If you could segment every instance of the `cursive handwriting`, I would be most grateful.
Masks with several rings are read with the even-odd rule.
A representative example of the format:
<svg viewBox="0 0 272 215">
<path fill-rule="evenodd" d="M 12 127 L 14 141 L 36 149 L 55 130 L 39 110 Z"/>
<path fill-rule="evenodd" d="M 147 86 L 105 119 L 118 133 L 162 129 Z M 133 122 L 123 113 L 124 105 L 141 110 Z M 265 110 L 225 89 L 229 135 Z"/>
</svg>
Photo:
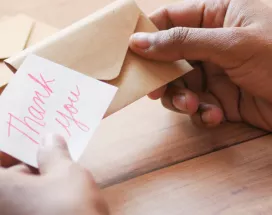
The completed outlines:
<svg viewBox="0 0 272 215">
<path fill-rule="evenodd" d="M 85 132 L 89 131 L 90 129 L 89 127 L 81 122 L 77 119 L 75 118 L 76 114 L 78 114 L 79 110 L 75 107 L 75 103 L 79 101 L 80 93 L 79 87 L 77 85 L 76 87 L 76 92 L 70 91 L 70 94 L 71 92 L 73 98 L 69 97 L 68 98 L 68 103 L 63 105 L 65 111 L 64 112 L 57 110 L 58 116 L 62 118 L 61 119 L 57 117 L 55 119 L 65 130 L 70 137 L 71 135 L 71 133 L 69 129 L 71 125 L 71 122 L 75 124 L 79 129 Z"/>
<path fill-rule="evenodd" d="M 39 127 L 43 127 L 47 124 L 44 121 L 45 114 L 45 110 L 43 107 L 44 103 L 45 105 L 45 100 L 49 98 L 53 92 L 52 87 L 48 84 L 50 84 L 56 81 L 54 80 L 45 80 L 45 79 L 41 73 L 39 79 L 28 73 L 28 77 L 42 88 L 42 92 L 35 90 L 34 93 L 35 96 L 32 99 L 33 103 L 32 105 L 28 107 L 28 112 L 30 116 L 26 116 L 21 119 L 13 114 L 12 113 L 8 113 L 9 115 L 9 119 L 7 123 L 8 125 L 8 137 L 9 135 L 10 137 L 12 128 L 19 132 L 33 142 L 37 144 L 38 144 L 38 141 L 33 137 L 31 136 L 34 134 L 38 135 L 40 134 L 38 130 Z"/>
<path fill-rule="evenodd" d="M 34 95 L 32 99 L 32 104 L 27 109 L 27 116 L 24 116 L 21 118 L 17 116 L 12 113 L 8 113 L 9 117 L 8 123 L 8 136 L 10 136 L 12 131 L 15 130 L 34 143 L 39 144 L 38 140 L 40 135 L 39 130 L 46 126 L 45 117 L 46 111 L 45 107 L 46 102 L 54 92 L 53 92 L 51 84 L 55 82 L 55 79 L 47 80 L 40 74 L 39 78 L 35 77 L 29 73 L 28 76 L 35 83 L 39 86 L 40 90 L 34 90 Z M 91 129 L 83 123 L 76 117 L 79 111 L 76 105 L 80 98 L 80 89 L 76 84 L 76 91 L 70 91 L 70 95 L 66 104 L 64 104 L 62 110 L 56 110 L 57 118 L 56 116 L 55 120 L 65 131 L 71 137 L 71 132 L 70 130 L 73 123 L 81 130 L 85 132 L 89 131 Z"/>
</svg>

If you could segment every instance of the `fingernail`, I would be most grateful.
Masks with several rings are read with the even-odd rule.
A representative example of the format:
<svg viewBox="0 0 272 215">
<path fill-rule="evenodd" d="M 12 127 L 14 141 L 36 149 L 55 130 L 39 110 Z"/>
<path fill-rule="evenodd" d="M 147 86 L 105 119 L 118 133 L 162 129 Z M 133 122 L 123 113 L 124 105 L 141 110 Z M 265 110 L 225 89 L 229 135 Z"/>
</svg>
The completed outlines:
<svg viewBox="0 0 272 215">
<path fill-rule="evenodd" d="M 151 45 L 150 39 L 149 36 L 151 34 L 147 33 L 136 33 L 132 35 L 132 40 L 134 45 L 139 48 L 142 49 L 148 49 Z"/>
<path fill-rule="evenodd" d="M 207 124 L 212 124 L 213 123 L 210 111 L 205 111 L 207 112 L 203 112 L 201 115 L 201 118 L 204 123 Z"/>
<path fill-rule="evenodd" d="M 186 96 L 184 95 L 176 95 L 178 96 L 174 96 L 172 101 L 175 108 L 176 108 L 181 111 L 186 112 L 188 110 L 187 107 L 186 100 Z"/>
</svg>

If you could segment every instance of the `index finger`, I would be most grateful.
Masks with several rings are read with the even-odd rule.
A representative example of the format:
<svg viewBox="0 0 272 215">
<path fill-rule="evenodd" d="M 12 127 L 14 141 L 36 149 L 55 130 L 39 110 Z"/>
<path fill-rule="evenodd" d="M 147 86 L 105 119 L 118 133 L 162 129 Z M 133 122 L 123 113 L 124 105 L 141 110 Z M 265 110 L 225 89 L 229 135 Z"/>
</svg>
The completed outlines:
<svg viewBox="0 0 272 215">
<path fill-rule="evenodd" d="M 152 22 L 156 25 L 159 30 L 166 30 L 175 27 L 179 26 L 186 27 L 200 27 L 202 22 L 202 18 L 204 14 L 205 5 L 205 1 L 195 0 L 184 0 L 184 1 L 177 3 L 164 7 L 161 8 L 152 13 L 149 18 L 150 18 Z"/>
</svg>

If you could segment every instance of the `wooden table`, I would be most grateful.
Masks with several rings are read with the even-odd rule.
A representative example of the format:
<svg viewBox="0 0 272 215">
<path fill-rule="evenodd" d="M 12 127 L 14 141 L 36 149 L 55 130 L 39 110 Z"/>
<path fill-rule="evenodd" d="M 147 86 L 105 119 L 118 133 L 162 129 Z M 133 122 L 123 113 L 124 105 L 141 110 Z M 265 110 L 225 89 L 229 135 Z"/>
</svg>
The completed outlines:
<svg viewBox="0 0 272 215">
<path fill-rule="evenodd" d="M 272 214 L 272 166 L 272 136 L 260 130 L 241 124 L 226 124 L 214 129 L 207 130 L 194 127 L 188 117 L 168 111 L 161 107 L 159 101 L 152 101 L 144 98 L 104 120 L 95 135 L 81 160 L 82 164 L 92 171 L 97 181 L 100 185 L 114 215 L 134 215 L 144 214 L 153 215 L 208 214 Z M 94 1 L 90 0 L 0 0 L 1 5 L 0 9 L 1 15 L 13 15 L 22 12 L 58 28 L 62 28 L 104 6 L 113 0 L 106 0 Z M 147 14 L 163 4 L 174 2 L 170 0 L 138 0 L 139 5 Z"/>
</svg>

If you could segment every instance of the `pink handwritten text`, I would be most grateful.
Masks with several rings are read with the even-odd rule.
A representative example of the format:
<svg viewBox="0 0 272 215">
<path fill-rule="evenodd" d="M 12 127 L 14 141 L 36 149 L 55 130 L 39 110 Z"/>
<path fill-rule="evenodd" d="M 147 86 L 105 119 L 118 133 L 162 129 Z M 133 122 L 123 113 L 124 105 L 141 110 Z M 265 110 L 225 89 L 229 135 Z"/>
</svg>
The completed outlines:
<svg viewBox="0 0 272 215">
<path fill-rule="evenodd" d="M 22 118 L 20 118 L 11 113 L 8 113 L 9 117 L 9 119 L 7 123 L 8 125 L 8 136 L 12 135 L 11 134 L 11 130 L 14 129 L 33 142 L 37 144 L 38 144 L 38 141 L 31 135 L 38 135 L 40 134 L 38 130 L 38 128 L 43 127 L 47 124 L 44 121 L 45 114 L 45 110 L 43 107 L 44 103 L 45 105 L 45 100 L 49 98 L 53 92 L 52 87 L 48 84 L 52 84 L 56 80 L 45 80 L 45 79 L 41 73 L 39 79 L 28 73 L 28 77 L 36 83 L 42 88 L 42 92 L 35 90 L 34 93 L 34 97 L 32 98 L 33 104 L 27 108 L 29 109 L 28 110 L 29 116 L 25 116 Z"/>
<path fill-rule="evenodd" d="M 59 125 L 63 127 L 68 135 L 71 136 L 71 135 L 70 129 L 71 123 L 73 123 L 81 130 L 85 132 L 89 131 L 90 129 L 89 127 L 78 120 L 75 116 L 78 114 L 79 110 L 75 107 L 75 103 L 79 101 L 80 93 L 79 87 L 77 85 L 76 88 L 76 92 L 70 91 L 70 92 L 72 96 L 70 97 L 68 97 L 68 103 L 63 105 L 64 109 L 64 111 L 61 111 L 57 110 L 58 115 L 62 118 L 61 119 L 57 117 L 55 119 Z"/>
<path fill-rule="evenodd" d="M 18 132 L 22 135 L 27 138 L 35 144 L 39 144 L 38 139 L 40 135 L 39 130 L 46 126 L 45 118 L 46 110 L 44 106 L 47 99 L 54 93 L 51 86 L 55 81 L 55 79 L 50 80 L 46 80 L 41 73 L 38 78 L 28 73 L 28 77 L 37 84 L 42 89 L 34 91 L 34 95 L 32 99 L 32 104 L 27 109 L 27 116 L 19 117 L 9 112 L 9 119 L 7 123 L 8 125 L 8 136 L 11 136 L 11 133 L 13 130 Z M 89 131 L 90 129 L 87 125 L 83 123 L 76 117 L 79 111 L 76 105 L 80 98 L 80 89 L 76 84 L 76 91 L 70 91 L 70 95 L 67 99 L 67 103 L 63 105 L 63 110 L 56 110 L 57 116 L 55 120 L 65 131 L 71 137 L 71 128 L 72 124 L 76 125 L 79 129 L 85 132 Z"/>
</svg>

